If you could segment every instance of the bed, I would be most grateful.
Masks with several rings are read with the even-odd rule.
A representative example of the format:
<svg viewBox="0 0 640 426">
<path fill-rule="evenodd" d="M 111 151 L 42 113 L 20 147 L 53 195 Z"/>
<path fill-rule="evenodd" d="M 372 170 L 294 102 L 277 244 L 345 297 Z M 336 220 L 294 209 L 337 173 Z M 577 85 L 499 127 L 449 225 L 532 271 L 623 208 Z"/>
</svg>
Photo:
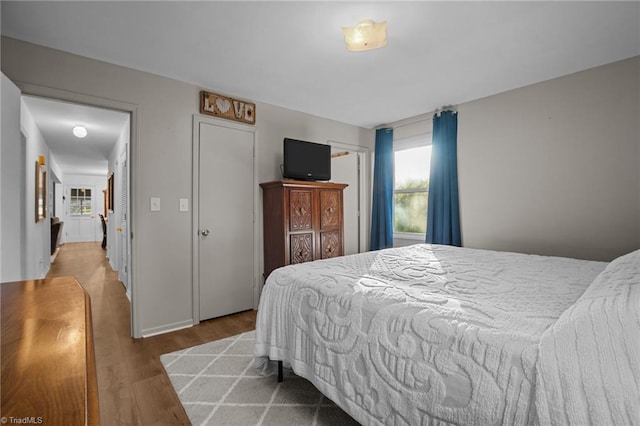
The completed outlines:
<svg viewBox="0 0 640 426">
<path fill-rule="evenodd" d="M 609 263 L 422 244 L 283 267 L 271 272 L 263 289 L 257 317 L 255 354 L 257 368 L 264 374 L 274 374 L 277 360 L 308 380 L 362 425 L 514 424 L 640 424 L 640 249 Z"/>
</svg>

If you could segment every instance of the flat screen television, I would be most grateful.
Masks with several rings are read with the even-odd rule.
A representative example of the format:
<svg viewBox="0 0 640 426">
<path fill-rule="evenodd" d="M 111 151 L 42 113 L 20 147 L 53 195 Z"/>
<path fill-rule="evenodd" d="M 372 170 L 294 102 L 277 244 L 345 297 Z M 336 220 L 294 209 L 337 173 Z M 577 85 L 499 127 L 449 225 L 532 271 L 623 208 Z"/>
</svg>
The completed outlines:
<svg viewBox="0 0 640 426">
<path fill-rule="evenodd" d="M 325 181 L 331 179 L 331 146 L 327 145 L 288 138 L 284 138 L 283 145 L 284 162 L 283 167 L 283 177 L 290 179 L 317 181 Z"/>
</svg>

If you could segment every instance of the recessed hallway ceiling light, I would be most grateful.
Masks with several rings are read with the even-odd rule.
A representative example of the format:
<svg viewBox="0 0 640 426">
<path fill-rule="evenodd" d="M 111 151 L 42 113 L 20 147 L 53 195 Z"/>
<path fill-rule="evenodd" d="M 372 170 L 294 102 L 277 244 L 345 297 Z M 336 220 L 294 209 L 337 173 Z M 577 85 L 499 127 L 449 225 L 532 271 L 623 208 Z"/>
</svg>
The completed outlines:
<svg viewBox="0 0 640 426">
<path fill-rule="evenodd" d="M 75 126 L 72 131 L 75 137 L 76 136 L 78 138 L 83 138 L 87 136 L 87 129 L 83 126 L 77 125 L 79 126 Z"/>
</svg>

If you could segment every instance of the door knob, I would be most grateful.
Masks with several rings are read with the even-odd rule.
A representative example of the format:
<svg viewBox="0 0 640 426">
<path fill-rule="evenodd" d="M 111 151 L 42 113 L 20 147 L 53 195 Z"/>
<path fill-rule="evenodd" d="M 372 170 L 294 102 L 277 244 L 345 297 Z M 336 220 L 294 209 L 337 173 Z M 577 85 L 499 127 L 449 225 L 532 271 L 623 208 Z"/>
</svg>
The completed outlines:
<svg viewBox="0 0 640 426">
<path fill-rule="evenodd" d="M 210 232 L 208 229 L 204 229 L 200 231 L 200 233 L 201 235 L 206 237 L 207 236 L 211 233 Z"/>
</svg>

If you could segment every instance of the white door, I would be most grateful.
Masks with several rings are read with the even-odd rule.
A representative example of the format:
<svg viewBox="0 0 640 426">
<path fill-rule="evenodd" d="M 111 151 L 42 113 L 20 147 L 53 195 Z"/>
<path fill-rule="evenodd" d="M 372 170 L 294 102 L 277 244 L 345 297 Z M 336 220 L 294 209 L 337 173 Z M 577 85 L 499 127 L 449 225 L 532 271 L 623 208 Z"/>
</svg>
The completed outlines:
<svg viewBox="0 0 640 426">
<path fill-rule="evenodd" d="M 128 214 L 127 199 L 128 201 L 128 167 L 127 158 L 128 146 L 126 145 L 119 158 L 118 165 L 119 170 L 118 175 L 120 179 L 119 188 L 119 204 L 117 210 L 117 217 L 113 217 L 116 221 L 116 235 L 118 247 L 117 249 L 118 257 L 118 278 L 124 284 L 128 298 L 131 300 L 131 294 L 128 277 L 129 249 L 128 251 L 129 244 L 128 235 L 129 235 L 127 218 Z"/>
<path fill-rule="evenodd" d="M 217 317 L 253 308 L 254 254 L 254 193 L 255 189 L 254 170 L 254 152 L 255 134 L 253 130 L 244 130 L 240 127 L 217 125 L 201 122 L 199 126 L 198 157 L 199 180 L 198 185 L 198 246 L 199 316 L 201 320 Z"/>
<path fill-rule="evenodd" d="M 98 228 L 102 226 L 96 209 L 98 195 L 94 186 L 78 185 L 67 185 L 65 192 L 65 214 L 66 218 L 64 228 L 66 242 L 94 242 L 98 241 Z M 100 241 L 102 238 L 102 233 L 100 230 Z"/>
<path fill-rule="evenodd" d="M 359 253 L 360 249 L 359 190 L 359 177 L 358 152 L 332 147 L 331 181 L 338 183 L 344 183 L 348 184 L 343 193 L 344 227 L 344 255 Z"/>
</svg>

